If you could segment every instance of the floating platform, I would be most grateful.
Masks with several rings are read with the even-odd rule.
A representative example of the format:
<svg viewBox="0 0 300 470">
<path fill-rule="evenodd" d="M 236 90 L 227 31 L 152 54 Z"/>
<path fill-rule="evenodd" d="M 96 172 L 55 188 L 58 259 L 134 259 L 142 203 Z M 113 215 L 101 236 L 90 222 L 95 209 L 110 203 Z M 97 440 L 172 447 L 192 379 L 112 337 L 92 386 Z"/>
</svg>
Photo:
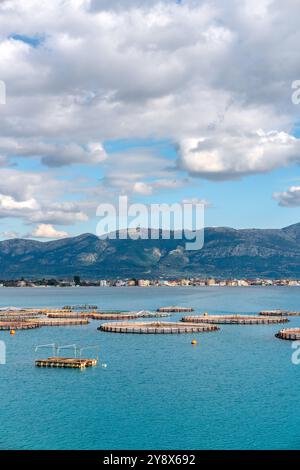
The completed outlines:
<svg viewBox="0 0 300 470">
<path fill-rule="evenodd" d="M 63 368 L 69 368 L 84 369 L 87 367 L 97 366 L 99 360 L 95 359 L 70 358 L 58 357 L 51 357 L 47 359 L 40 359 L 35 361 L 35 365 L 38 367 Z"/>
<path fill-rule="evenodd" d="M 167 306 L 165 307 L 161 307 L 157 309 L 157 312 L 173 313 L 188 312 L 192 312 L 195 310 L 191 307 L 187 307 L 173 306 Z"/>
<path fill-rule="evenodd" d="M 202 323 L 219 324 L 238 324 L 242 325 L 261 324 L 270 324 L 285 323 L 289 321 L 286 317 L 270 317 L 238 315 L 203 315 L 201 316 L 186 316 L 182 318 L 182 322 Z"/>
<path fill-rule="evenodd" d="M 32 329 L 40 327 L 39 323 L 35 322 L 26 321 L 18 322 L 12 322 L 0 321 L 0 330 L 7 330 L 5 331 L 14 330 L 25 330 Z"/>
<path fill-rule="evenodd" d="M 300 311 L 296 311 L 278 310 L 267 310 L 266 311 L 262 311 L 258 314 L 260 315 L 263 316 L 300 316 Z"/>
<path fill-rule="evenodd" d="M 300 328 L 291 328 L 289 329 L 282 329 L 274 336 L 280 339 L 287 340 L 300 340 Z"/>
<path fill-rule="evenodd" d="M 177 322 L 129 322 L 131 323 L 124 322 L 118 322 L 114 323 L 105 323 L 97 329 L 105 332 L 120 333 L 150 334 L 173 334 L 190 333 L 205 332 L 216 331 L 220 329 L 214 325 L 202 324 L 185 324 Z"/>
</svg>

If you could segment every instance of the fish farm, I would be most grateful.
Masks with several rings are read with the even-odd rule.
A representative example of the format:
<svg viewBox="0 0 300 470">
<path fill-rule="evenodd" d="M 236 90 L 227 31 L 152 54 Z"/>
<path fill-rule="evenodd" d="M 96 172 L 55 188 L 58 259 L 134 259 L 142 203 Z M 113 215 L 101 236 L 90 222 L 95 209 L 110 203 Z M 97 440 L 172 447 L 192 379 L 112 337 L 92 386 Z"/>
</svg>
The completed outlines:
<svg viewBox="0 0 300 470">
<path fill-rule="evenodd" d="M 192 333 L 205 332 L 216 331 L 220 329 L 214 325 L 189 323 L 185 324 L 178 322 L 117 322 L 115 323 L 105 323 L 98 328 L 98 330 L 106 332 L 121 333 L 149 334 L 169 334 Z"/>
<path fill-rule="evenodd" d="M 203 315 L 201 316 L 186 316 L 182 318 L 182 322 L 206 323 L 217 324 L 238 324 L 242 325 L 261 324 L 268 324 L 285 323 L 289 321 L 286 317 L 264 317 L 258 316 L 236 315 Z"/>
<path fill-rule="evenodd" d="M 274 336 L 280 339 L 287 340 L 300 340 L 300 328 L 291 328 L 289 329 L 282 329 Z"/>
</svg>

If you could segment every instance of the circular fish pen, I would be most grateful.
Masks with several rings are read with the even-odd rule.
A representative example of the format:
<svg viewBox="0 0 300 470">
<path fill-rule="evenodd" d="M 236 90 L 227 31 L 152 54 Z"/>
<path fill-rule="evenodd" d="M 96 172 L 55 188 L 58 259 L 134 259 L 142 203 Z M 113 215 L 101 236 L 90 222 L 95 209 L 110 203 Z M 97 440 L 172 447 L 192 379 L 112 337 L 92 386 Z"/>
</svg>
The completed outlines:
<svg viewBox="0 0 300 470">
<path fill-rule="evenodd" d="M 62 311 L 58 313 L 48 313 L 46 317 L 53 319 L 74 319 L 89 318 L 93 320 L 127 320 L 143 318 L 153 318 L 168 317 L 172 314 L 155 312 L 146 311 L 142 311 L 122 312 L 80 312 L 66 311 Z"/>
<path fill-rule="evenodd" d="M 4 311 L 0 312 L 0 321 L 25 321 L 28 319 L 32 319 L 37 318 L 41 315 L 37 312 L 25 311 L 11 311 L 3 312 Z"/>
<path fill-rule="evenodd" d="M 129 322 L 131 323 L 123 322 L 117 322 L 115 323 L 105 323 L 98 328 L 98 330 L 106 332 L 119 333 L 151 334 L 171 334 L 192 333 L 205 332 L 216 331 L 220 328 L 214 325 L 202 324 L 185 324 L 178 322 Z"/>
<path fill-rule="evenodd" d="M 259 315 L 264 316 L 300 316 L 300 311 L 295 311 L 277 310 L 267 310 L 265 311 L 261 311 Z"/>
<path fill-rule="evenodd" d="M 257 316 L 235 315 L 207 315 L 205 316 L 186 316 L 182 318 L 182 322 L 198 323 L 221 324 L 238 324 L 242 325 L 261 324 L 270 324 L 285 323 L 289 321 L 287 318 L 281 317 L 263 317 Z"/>
<path fill-rule="evenodd" d="M 45 319 L 39 319 L 35 322 L 40 326 L 74 326 L 85 325 L 89 324 L 89 320 L 87 319 L 68 319 L 58 318 L 56 319 L 49 318 Z"/>
<path fill-rule="evenodd" d="M 99 313 L 91 315 L 91 318 L 95 320 L 128 320 L 137 319 L 139 318 L 137 314 L 135 313 L 129 314 L 131 313 L 125 314 L 127 313 L 122 314 L 106 313 Z"/>
<path fill-rule="evenodd" d="M 0 318 L 0 322 L 17 322 L 15 323 L 21 322 L 25 322 L 29 320 L 38 320 L 38 316 L 32 315 L 24 317 L 25 316 L 19 315 L 21 316 L 1 316 Z"/>
<path fill-rule="evenodd" d="M 274 336 L 280 339 L 287 340 L 300 340 L 300 328 L 292 328 L 290 329 L 282 329 Z"/>
<path fill-rule="evenodd" d="M 164 312 L 160 312 L 156 311 L 157 312 L 153 312 L 146 310 L 143 310 L 136 312 L 137 317 L 140 318 L 163 318 L 170 317 L 171 315 L 171 313 Z"/>
<path fill-rule="evenodd" d="M 0 325 L 0 330 L 7 330 L 5 331 L 14 330 L 26 330 L 31 329 L 38 328 L 41 326 L 37 323 L 22 321 L 24 322 L 2 322 L 1 320 Z"/>
<path fill-rule="evenodd" d="M 164 307 L 161 307 L 157 309 L 157 312 L 166 313 L 181 313 L 188 312 L 192 312 L 195 310 L 191 307 L 187 307 L 173 306 L 168 306 Z"/>
<path fill-rule="evenodd" d="M 87 318 L 92 317 L 93 314 L 84 312 L 79 312 L 65 311 L 67 312 L 53 313 L 48 313 L 47 316 L 48 318 L 57 319 L 74 319 Z"/>
</svg>

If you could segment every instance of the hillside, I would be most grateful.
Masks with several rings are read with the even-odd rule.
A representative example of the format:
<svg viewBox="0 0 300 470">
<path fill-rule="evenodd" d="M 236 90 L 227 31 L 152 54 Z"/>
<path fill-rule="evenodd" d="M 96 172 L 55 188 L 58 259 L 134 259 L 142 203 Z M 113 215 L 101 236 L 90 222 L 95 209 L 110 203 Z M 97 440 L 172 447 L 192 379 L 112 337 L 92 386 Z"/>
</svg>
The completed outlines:
<svg viewBox="0 0 300 470">
<path fill-rule="evenodd" d="M 0 242 L 0 260 L 1 266 L 0 279 L 48 277 L 67 277 L 77 274 L 86 278 L 146 277 L 213 276 L 222 278 L 239 277 L 300 278 L 300 223 L 283 229 L 249 229 L 237 230 L 225 227 L 205 229 L 205 243 L 203 249 L 196 251 L 185 251 L 185 240 L 170 239 L 144 240 L 102 240 L 91 234 L 85 234 L 75 237 L 46 242 L 42 242 L 25 239 L 11 239 Z"/>
</svg>

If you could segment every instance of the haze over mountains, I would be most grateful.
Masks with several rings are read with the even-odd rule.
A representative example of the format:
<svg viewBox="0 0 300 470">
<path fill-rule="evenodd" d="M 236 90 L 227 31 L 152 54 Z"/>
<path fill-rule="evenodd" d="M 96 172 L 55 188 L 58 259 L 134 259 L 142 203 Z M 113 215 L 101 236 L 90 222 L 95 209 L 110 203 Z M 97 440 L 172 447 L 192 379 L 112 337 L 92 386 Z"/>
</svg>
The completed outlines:
<svg viewBox="0 0 300 470">
<path fill-rule="evenodd" d="M 172 239 L 122 240 L 101 239 L 93 234 L 83 234 L 76 237 L 44 242 L 27 239 L 11 239 L 0 242 L 0 279 L 56 277 L 71 277 L 78 274 L 83 278 L 125 278 L 129 277 L 146 278 L 163 277 L 167 278 L 191 276 L 195 277 L 244 278 L 264 277 L 271 278 L 300 278 L 300 223 L 281 229 L 234 229 L 225 227 L 205 229 L 205 242 L 202 250 L 192 251 L 185 251 L 185 240 Z"/>
</svg>

